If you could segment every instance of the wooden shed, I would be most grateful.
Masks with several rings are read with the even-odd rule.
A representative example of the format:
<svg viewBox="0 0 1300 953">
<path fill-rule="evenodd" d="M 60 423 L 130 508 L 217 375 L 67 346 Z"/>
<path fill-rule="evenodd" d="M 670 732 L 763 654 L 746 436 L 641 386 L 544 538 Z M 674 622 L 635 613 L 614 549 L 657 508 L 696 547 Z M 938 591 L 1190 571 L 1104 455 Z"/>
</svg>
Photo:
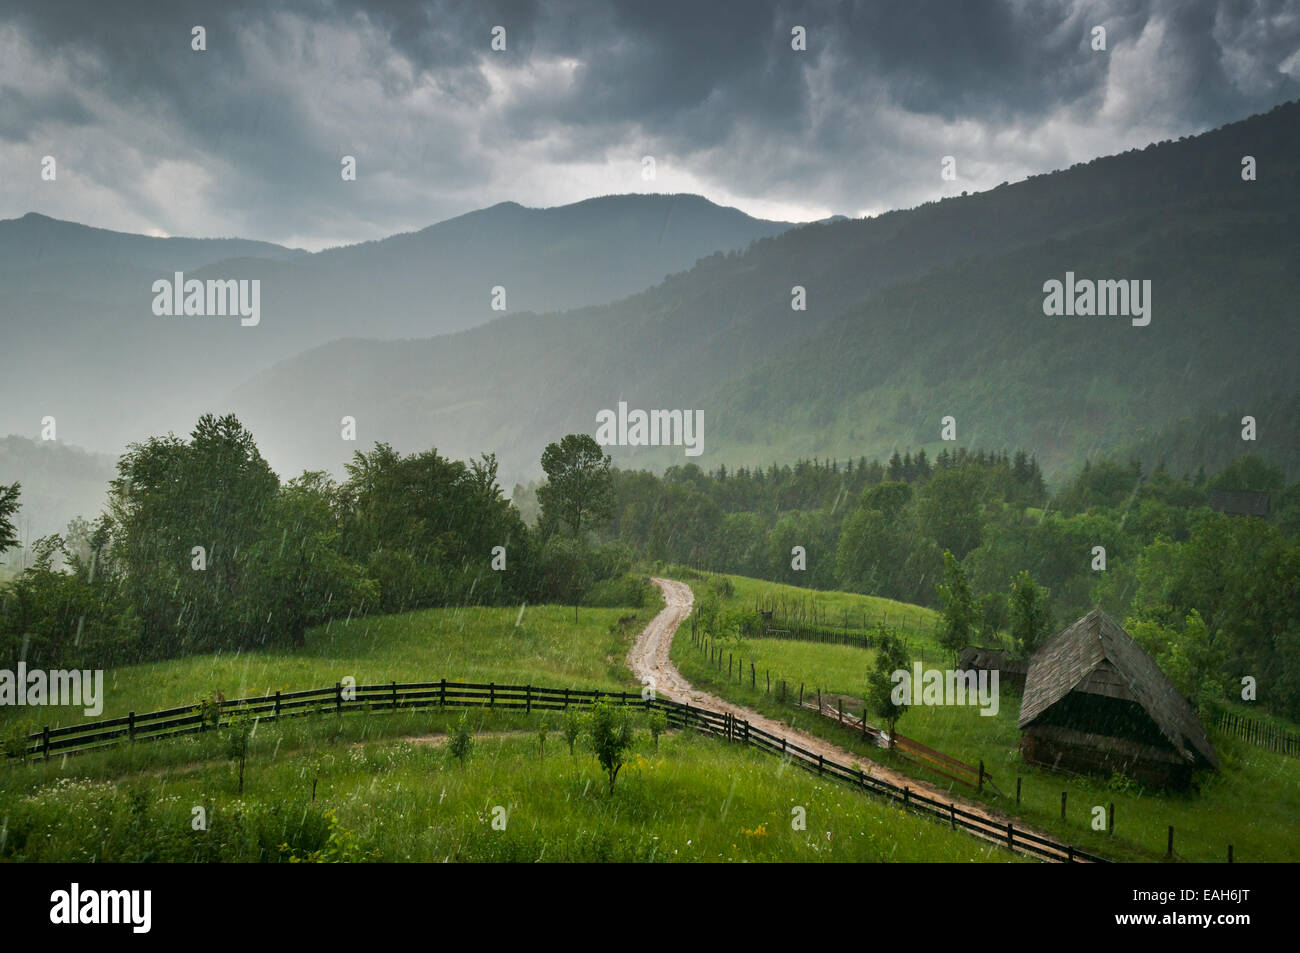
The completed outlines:
<svg viewBox="0 0 1300 953">
<path fill-rule="evenodd" d="M 1157 666 L 1120 625 L 1098 608 L 1076 621 L 1040 648 L 1031 658 L 1019 718 L 1022 754 L 1027 761 L 1070 771 L 1109 774 L 1117 771 L 1153 786 L 1185 786 L 1198 768 L 1218 768 L 1218 758 L 1194 709 Z"/>
<path fill-rule="evenodd" d="M 957 669 L 965 671 L 978 670 L 999 671 L 999 686 L 1009 687 L 1021 692 L 1025 683 L 1028 666 L 1028 662 L 1013 658 L 1009 652 L 1001 649 L 969 645 L 962 649 L 958 656 Z"/>
</svg>

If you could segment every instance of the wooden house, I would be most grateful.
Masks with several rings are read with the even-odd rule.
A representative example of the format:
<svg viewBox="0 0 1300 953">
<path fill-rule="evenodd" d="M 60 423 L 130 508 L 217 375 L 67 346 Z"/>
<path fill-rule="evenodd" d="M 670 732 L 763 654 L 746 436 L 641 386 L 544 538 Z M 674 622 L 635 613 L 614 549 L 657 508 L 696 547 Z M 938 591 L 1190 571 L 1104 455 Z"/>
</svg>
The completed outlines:
<svg viewBox="0 0 1300 953">
<path fill-rule="evenodd" d="M 1018 691 L 1022 690 L 1026 680 L 1028 662 L 1014 658 L 1006 650 L 971 645 L 962 649 L 958 656 L 957 669 L 965 671 L 978 670 L 999 671 L 999 687 L 1008 687 Z"/>
<path fill-rule="evenodd" d="M 1044 644 L 1030 660 L 1019 718 L 1022 754 L 1027 761 L 1069 771 L 1108 774 L 1118 772 L 1153 786 L 1185 786 L 1197 768 L 1218 768 L 1218 758 L 1195 711 L 1153 661 L 1113 619 L 1097 608 Z"/>
</svg>

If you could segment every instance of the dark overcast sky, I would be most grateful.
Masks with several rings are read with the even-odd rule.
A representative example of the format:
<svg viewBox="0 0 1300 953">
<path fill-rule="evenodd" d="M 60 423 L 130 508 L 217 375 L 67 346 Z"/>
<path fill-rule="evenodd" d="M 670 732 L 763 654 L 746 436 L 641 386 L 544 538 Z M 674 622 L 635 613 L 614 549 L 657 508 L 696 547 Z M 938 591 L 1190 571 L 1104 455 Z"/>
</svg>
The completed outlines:
<svg viewBox="0 0 1300 953">
<path fill-rule="evenodd" d="M 105 227 L 156 234 L 255 237 L 310 248 L 382 237 L 507 199 L 542 207 L 620 191 L 696 192 L 759 216 L 791 220 L 871 214 L 1203 130 L 1300 97 L 1300 0 L 1009 2 L 894 0 L 855 3 L 691 2 L 356 2 L 333 0 L 124 3 L 29 0 L 0 8 L 0 218 L 34 211 Z M 338 170 L 344 154 L 358 157 L 358 181 L 343 183 Z M 49 153 L 59 161 L 57 182 L 40 181 L 40 160 Z M 207 29 L 207 53 L 190 51 L 190 29 L 198 23 Z M 792 26 L 807 27 L 808 52 L 791 51 Z M 958 181 L 940 180 L 942 156 L 956 156 Z M 507 52 L 490 51 L 491 28 L 506 27 Z M 1107 28 L 1107 52 L 1090 49 L 1090 30 Z M 656 157 L 657 179 L 642 181 L 641 156 Z"/>
</svg>

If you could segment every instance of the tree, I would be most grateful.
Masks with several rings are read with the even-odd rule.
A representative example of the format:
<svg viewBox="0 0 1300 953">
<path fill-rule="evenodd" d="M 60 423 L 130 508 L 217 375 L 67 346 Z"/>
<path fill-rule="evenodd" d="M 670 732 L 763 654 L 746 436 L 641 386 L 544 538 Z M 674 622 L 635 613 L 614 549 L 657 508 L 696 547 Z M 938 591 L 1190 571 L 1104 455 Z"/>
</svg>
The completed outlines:
<svg viewBox="0 0 1300 953">
<path fill-rule="evenodd" d="M 562 728 L 562 734 L 568 746 L 571 756 L 574 752 L 575 746 L 585 729 L 585 718 L 581 710 L 575 707 L 570 707 L 565 710 Z"/>
<path fill-rule="evenodd" d="M 898 697 L 895 691 L 895 672 L 908 672 L 910 660 L 901 639 L 882 626 L 878 628 L 877 646 L 874 666 L 868 677 L 867 701 L 872 711 L 887 722 L 890 747 L 895 745 L 895 725 L 910 707 L 907 701 Z"/>
<path fill-rule="evenodd" d="M 188 442 L 172 435 L 131 445 L 118 463 L 118 477 L 111 482 L 110 509 L 114 531 L 114 558 L 120 561 L 128 600 L 139 614 L 154 657 L 185 651 L 237 648 L 252 643 L 264 613 L 247 601 L 251 551 L 263 530 L 267 512 L 279 488 L 279 480 L 259 452 L 251 435 L 232 414 L 219 418 L 209 414 L 200 418 Z"/>
<path fill-rule="evenodd" d="M 1186 617 L 1182 632 L 1153 621 L 1130 618 L 1124 626 L 1144 650 L 1153 657 L 1178 690 L 1198 708 L 1221 701 L 1227 694 L 1227 682 L 1222 673 L 1227 660 L 1222 645 L 1214 638 L 1198 612 L 1193 609 Z"/>
<path fill-rule="evenodd" d="M 358 612 L 379 601 L 378 585 L 366 577 L 363 568 L 340 552 L 338 542 L 340 532 L 331 505 L 335 485 L 324 473 L 309 472 L 280 488 L 266 509 L 264 525 L 250 548 L 245 596 L 256 609 L 256 620 L 262 631 L 251 636 L 256 643 L 288 638 L 297 646 L 305 645 L 307 628 L 326 621 L 342 607 L 355 608 Z"/>
<path fill-rule="evenodd" d="M 973 594 L 961 564 L 951 552 L 944 551 L 944 567 L 945 583 L 937 586 L 938 595 L 943 605 L 943 624 L 940 635 L 940 644 L 946 650 L 954 654 L 969 644 L 978 621 Z"/>
<path fill-rule="evenodd" d="M 960 560 L 980 545 L 982 529 L 981 503 L 985 495 L 985 477 L 977 466 L 964 466 L 944 470 L 934 475 L 919 494 L 918 515 L 922 531 L 944 549 L 951 550 Z"/>
<path fill-rule="evenodd" d="M 669 725 L 668 719 L 666 714 L 663 710 L 656 708 L 651 712 L 648 722 L 648 726 L 654 742 L 655 749 L 658 750 L 658 744 L 659 736 L 668 729 Z"/>
<path fill-rule="evenodd" d="M 17 529 L 12 519 L 19 508 L 20 483 L 16 482 L 8 486 L 0 485 L 0 554 L 17 545 L 19 541 Z"/>
<path fill-rule="evenodd" d="M 252 731 L 252 722 L 245 716 L 235 716 L 226 727 L 226 755 L 229 759 L 238 763 L 238 793 L 242 796 L 244 784 L 245 765 Z"/>
<path fill-rule="evenodd" d="M 1049 590 L 1038 585 L 1027 571 L 1021 571 L 1019 576 L 1011 582 L 1011 634 L 1020 656 L 1028 659 L 1046 640 L 1050 631 L 1051 623 L 1048 605 Z"/>
<path fill-rule="evenodd" d="M 471 752 L 473 744 L 473 737 L 468 724 L 468 712 L 462 712 L 449 739 L 448 750 L 450 754 L 463 764 Z"/>
<path fill-rule="evenodd" d="M 616 706 L 604 699 L 596 702 L 591 711 L 588 723 L 588 731 L 596 757 L 609 777 L 609 792 L 612 797 L 616 778 L 634 741 L 634 734 L 629 714 L 625 706 Z"/>
<path fill-rule="evenodd" d="M 558 443 L 550 443 L 543 452 L 541 462 L 548 481 L 537 489 L 537 496 L 542 509 L 542 524 L 549 529 L 566 528 L 574 537 L 579 537 L 584 527 L 593 528 L 612 517 L 614 498 L 611 460 L 592 436 L 585 434 L 568 434 Z"/>
</svg>

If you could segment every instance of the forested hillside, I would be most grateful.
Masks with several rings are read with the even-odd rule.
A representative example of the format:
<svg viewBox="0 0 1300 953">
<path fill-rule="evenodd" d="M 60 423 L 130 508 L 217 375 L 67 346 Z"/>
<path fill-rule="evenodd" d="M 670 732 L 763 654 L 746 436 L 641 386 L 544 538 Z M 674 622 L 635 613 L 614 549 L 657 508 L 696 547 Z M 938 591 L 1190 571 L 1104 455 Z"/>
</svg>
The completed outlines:
<svg viewBox="0 0 1300 953">
<path fill-rule="evenodd" d="M 1286 483 L 1279 468 L 1247 455 L 1217 473 L 1177 473 L 1160 466 L 1147 473 L 1138 462 L 1087 464 L 1054 493 L 1047 492 L 1035 460 L 1021 452 L 1009 455 L 959 451 L 930 458 L 923 451 L 879 461 L 804 461 L 792 466 L 705 472 L 693 464 L 670 468 L 662 478 L 647 472 L 618 472 L 613 517 L 601 536 L 630 546 L 647 559 L 798 585 L 863 593 L 945 609 L 952 629 L 940 638 L 954 651 L 968 644 L 999 645 L 1026 657 L 1042 642 L 1097 604 L 1122 621 L 1186 694 L 1200 704 L 1223 702 L 1249 674 L 1260 684 L 1259 703 L 1273 711 L 1300 720 L 1300 632 L 1296 600 L 1300 587 L 1300 482 Z M 1268 494 L 1268 517 L 1258 518 L 1219 511 L 1223 490 Z M 762 629 L 755 606 L 730 623 L 740 635 Z"/>
<path fill-rule="evenodd" d="M 1260 439 L 1250 448 L 1295 472 L 1298 461 L 1279 404 L 1293 397 L 1300 338 L 1292 311 L 1300 286 L 1294 263 L 1300 255 L 1300 104 L 1295 103 L 1203 135 L 1159 144 L 991 190 L 873 218 L 797 228 L 738 253 L 714 255 L 651 290 L 611 305 L 559 314 L 506 317 L 463 334 L 402 343 L 340 341 L 285 362 L 238 390 L 233 401 L 280 459 L 296 467 L 332 457 L 341 415 L 355 415 L 370 437 L 407 448 L 431 437 L 456 455 L 495 449 L 508 481 L 535 476 L 539 449 L 557 433 L 594 430 L 596 413 L 625 399 L 631 407 L 703 409 L 705 466 L 818 456 L 886 456 L 895 449 L 938 451 L 942 417 L 955 417 L 959 444 L 1001 450 L 1031 447 L 1049 478 L 1067 475 L 1088 456 L 1155 439 L 1166 456 L 1192 454 L 1177 424 L 1187 418 L 1218 414 L 1239 434 L 1241 416 L 1256 416 Z M 1150 323 L 1136 327 L 1128 316 L 1064 317 L 1044 314 L 1044 284 L 1069 272 L 1087 280 L 1120 279 L 1151 282 Z M 683 461 L 680 448 L 615 448 L 619 462 L 662 467 Z M 807 310 L 792 310 L 792 288 L 805 289 Z M 1243 156 L 1256 160 L 1258 179 L 1243 180 Z"/>
</svg>

